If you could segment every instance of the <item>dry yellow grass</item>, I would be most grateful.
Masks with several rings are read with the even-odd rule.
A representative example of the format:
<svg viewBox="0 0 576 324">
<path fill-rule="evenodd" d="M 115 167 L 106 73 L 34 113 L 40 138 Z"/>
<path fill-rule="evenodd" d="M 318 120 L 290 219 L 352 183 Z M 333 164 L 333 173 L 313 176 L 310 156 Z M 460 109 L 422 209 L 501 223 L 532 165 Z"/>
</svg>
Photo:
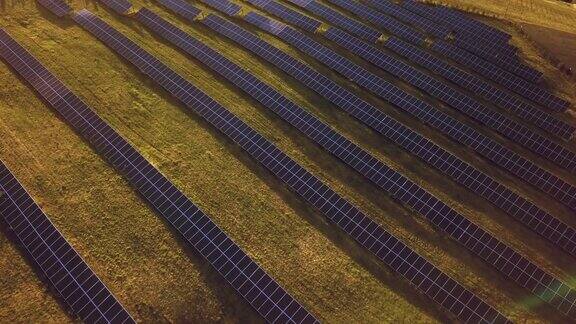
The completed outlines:
<svg viewBox="0 0 576 324">
<path fill-rule="evenodd" d="M 0 24 L 126 138 L 221 226 L 229 235 L 289 291 L 324 322 L 444 322 L 452 320 L 325 221 L 239 149 L 195 115 L 184 111 L 181 106 L 118 56 L 86 32 L 69 21 L 58 20 L 32 3 L 14 2 L 1 8 Z M 73 245 L 137 319 L 144 322 L 245 322 L 258 320 L 253 311 L 139 199 L 123 179 L 103 161 L 23 83 L 4 64 L 0 63 L 0 155 Z M 405 209 L 252 100 L 194 60 L 189 59 L 133 21 L 108 12 L 95 3 L 72 2 L 75 9 L 85 6 L 168 64 L 244 120 L 423 255 L 516 321 L 562 321 L 551 308 L 527 303 L 528 295 L 420 219 L 414 212 Z M 383 161 L 414 180 L 548 270 L 567 280 L 574 275 L 571 260 L 494 208 L 465 191 L 412 156 L 369 131 L 365 127 L 269 65 L 202 26 L 185 23 L 150 1 L 133 1 L 150 8 L 246 68 L 368 150 Z M 65 315 L 2 233 L 0 237 L 0 274 L 8 275 L 0 283 L 0 322 L 40 320 L 62 322 Z M 365 92 L 357 91 L 386 111 L 545 207 L 574 226 L 570 212 L 440 135 Z M 269 35 L 258 34 L 346 85 L 351 84 Z M 427 99 L 431 99 L 404 84 L 398 84 Z M 511 147 L 549 167 L 526 151 Z M 537 54 L 525 43 L 529 56 Z"/>
</svg>

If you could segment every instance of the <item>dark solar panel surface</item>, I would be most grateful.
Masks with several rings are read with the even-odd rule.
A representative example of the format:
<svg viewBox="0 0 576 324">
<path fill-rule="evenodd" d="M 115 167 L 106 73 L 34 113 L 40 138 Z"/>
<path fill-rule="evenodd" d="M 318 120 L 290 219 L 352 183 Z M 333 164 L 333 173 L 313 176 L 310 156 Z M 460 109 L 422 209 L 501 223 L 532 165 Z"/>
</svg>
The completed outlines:
<svg viewBox="0 0 576 324">
<path fill-rule="evenodd" d="M 343 150 L 346 154 L 341 159 L 347 163 L 355 166 L 357 171 L 363 174 L 394 197 L 420 213 L 438 227 L 446 232 L 454 239 L 495 267 L 519 284 L 554 305 L 559 304 L 569 305 L 573 301 L 562 294 L 552 296 L 548 294 L 555 292 L 558 285 L 571 290 L 567 285 L 549 275 L 525 258 L 471 222 L 413 183 L 405 179 L 401 175 L 390 169 L 357 147 L 323 125 L 319 121 L 307 119 L 303 116 L 300 120 L 296 119 L 293 123 L 307 124 L 303 131 L 309 132 L 318 143 L 338 156 Z M 273 22 L 266 18 L 251 11 L 243 17 L 247 21 L 251 21 L 259 23 L 268 22 L 267 28 L 277 33 L 287 32 L 290 28 L 279 22 Z M 533 271 L 538 271 L 538 279 L 542 273 L 546 278 L 544 282 L 532 282 L 532 280 L 523 280 L 526 276 L 532 278 L 530 274 L 526 274 L 520 277 L 523 270 L 528 267 Z M 523 265 L 510 272 L 509 267 L 497 262 L 505 254 L 510 262 Z M 549 283 L 550 278 L 554 284 L 540 293 L 539 289 Z M 203 20 L 205 23 L 214 16 L 210 15 Z M 280 107 L 291 107 L 285 101 Z M 280 98 L 274 98 L 275 102 Z M 173 9 L 178 11 L 178 7 Z"/>
<path fill-rule="evenodd" d="M 202 21 L 205 25 L 237 42 L 244 47 L 288 73 L 367 125 L 446 174 L 456 181 L 488 200 L 536 232 L 571 254 L 576 255 L 576 231 L 489 177 L 383 113 L 375 107 L 364 101 L 347 90 L 299 61 L 223 19 L 210 14 Z M 171 26 L 159 27 L 160 23 L 150 26 L 151 22 L 142 21 L 162 34 L 166 30 L 173 30 L 174 35 L 166 31 L 164 37 L 172 37 L 172 42 L 212 68 L 276 112 L 282 103 L 279 99 L 271 103 L 263 99 L 283 97 L 275 91 L 215 52 L 193 39 L 183 40 L 190 37 Z M 294 110 L 302 110 L 289 101 L 280 107 L 290 107 Z M 278 113 L 286 120 L 290 122 L 295 119 Z M 300 127 L 296 123 L 295 127 L 307 129 L 305 124 Z M 314 121 L 318 125 L 322 125 L 321 121 Z M 321 126 L 315 128 L 329 128 Z"/>
<path fill-rule="evenodd" d="M 340 45 L 371 63 L 427 93 L 481 123 L 495 130 L 510 139 L 522 145 L 545 158 L 571 171 L 576 171 L 576 155 L 566 148 L 536 133 L 519 123 L 497 112 L 487 108 L 479 102 L 449 85 L 432 77 L 370 45 L 341 30 L 330 26 L 322 35 Z M 277 16 L 290 23 L 306 30 L 310 30 L 307 26 L 311 25 L 303 15 L 274 1 L 268 0 L 246 0 L 273 15 Z M 543 118 L 552 117 L 544 112 L 538 111 Z"/>
<path fill-rule="evenodd" d="M 119 14 L 124 14 L 128 12 L 132 7 L 131 3 L 125 0 L 98 0 L 103 3 L 107 6 L 112 9 Z"/>
<path fill-rule="evenodd" d="M 201 211 L 147 161 L 126 141 L 37 61 L 28 55 L 26 59 L 28 70 L 22 74 L 47 102 L 56 110 L 117 169 L 121 172 L 134 187 L 185 239 L 189 243 L 216 268 L 221 275 L 268 321 L 280 321 L 309 322 L 310 314 L 303 308 L 254 262 L 223 232 Z M 97 23 L 87 11 L 82 11 L 73 17 L 77 21 L 89 25 Z M 22 64 L 17 62 L 18 69 L 22 69 Z"/>
<path fill-rule="evenodd" d="M 33 262 L 47 278 L 49 282 L 73 313 L 88 323 L 135 323 L 129 314 L 74 249 L 54 226 L 6 166 L 0 160 L 0 215 L 15 234 L 19 242 Z M 0 40 L 0 47 L 5 47 L 4 40 Z M 0 39 L 5 37 L 0 29 Z M 16 58 L 10 61 L 16 63 Z"/>
<path fill-rule="evenodd" d="M 415 97 L 403 91 L 381 78 L 357 65 L 317 42 L 282 23 L 269 19 L 254 12 L 251 12 L 244 16 L 245 20 L 277 36 L 307 54 L 315 58 L 359 85 L 388 101 L 427 124 L 434 127 L 459 142 L 470 147 L 499 166 L 553 197 L 569 207 L 576 210 L 576 187 L 510 150 L 503 145 L 495 141 Z"/>
<path fill-rule="evenodd" d="M 383 46 L 433 72 L 474 93 L 479 95 L 502 108 L 510 111 L 521 118 L 531 122 L 540 128 L 550 133 L 569 140 L 576 131 L 575 127 L 556 118 L 536 107 L 532 104 L 518 98 L 475 75 L 459 69 L 415 46 L 395 37 L 391 37 L 383 43 Z M 380 36 L 377 30 L 362 24 L 355 20 L 350 19 L 334 10 L 325 6 L 312 1 L 303 8 L 326 19 L 330 22 L 365 40 L 375 43 Z M 269 6 L 263 7 L 268 10 Z"/>
<path fill-rule="evenodd" d="M 65 2 L 62 0 L 37 0 L 41 5 L 50 11 L 54 14 L 59 17 L 62 17 L 68 14 L 71 10 L 70 6 Z"/>
<path fill-rule="evenodd" d="M 435 40 L 430 48 L 446 57 L 451 59 L 472 69 L 478 73 L 543 106 L 554 111 L 565 111 L 570 105 L 570 103 L 531 83 L 497 65 L 475 56 L 445 41 L 439 40 Z M 370 8 L 349 0 L 328 0 L 328 1 L 354 13 L 358 16 L 371 22 L 386 30 L 389 24 L 388 17 L 379 14 Z M 412 44 L 420 45 L 422 44 L 401 36 Z M 398 33 L 392 33 L 399 36 Z M 503 65 L 508 66 L 505 62 Z"/>
<path fill-rule="evenodd" d="M 88 16 L 84 19 L 91 19 L 94 26 L 88 26 L 98 37 L 162 86 L 190 108 L 199 114 L 244 149 L 303 198 L 321 211 L 331 220 L 415 285 L 430 297 L 462 318 L 476 321 L 483 320 L 506 322 L 505 318 L 492 308 L 467 291 L 388 233 L 287 156 L 281 151 L 224 108 L 214 101 L 203 95 L 186 81 L 124 37 L 92 16 Z M 165 35 L 169 32 L 175 32 L 175 29 L 148 10 L 142 8 L 135 18 Z M 206 60 L 215 58 L 215 52 L 205 53 L 201 43 L 194 42 L 194 48 L 190 47 L 198 56 Z M 179 46 L 192 46 L 184 39 L 178 38 Z M 197 101 L 199 96 L 204 96 L 203 100 Z M 309 315 L 308 320 L 314 319 Z M 467 306 L 474 305 L 474 309 Z"/>
</svg>

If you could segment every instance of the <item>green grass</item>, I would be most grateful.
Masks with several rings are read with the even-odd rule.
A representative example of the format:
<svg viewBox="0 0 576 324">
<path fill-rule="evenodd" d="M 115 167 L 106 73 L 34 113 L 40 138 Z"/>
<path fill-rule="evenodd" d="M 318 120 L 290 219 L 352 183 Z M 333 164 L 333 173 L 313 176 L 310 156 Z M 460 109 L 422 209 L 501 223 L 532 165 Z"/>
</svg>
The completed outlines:
<svg viewBox="0 0 576 324">
<path fill-rule="evenodd" d="M 432 304 L 324 220 L 238 148 L 195 115 L 187 112 L 174 100 L 92 36 L 70 22 L 63 22 L 30 4 L 6 6 L 0 24 L 101 115 L 220 225 L 241 247 L 321 320 L 332 322 L 430 322 L 450 320 Z M 253 311 L 233 292 L 196 253 L 191 251 L 99 156 L 2 63 L 0 67 L 0 155 L 64 234 L 134 316 L 141 321 L 245 322 L 258 320 Z M 197 62 L 186 57 L 130 19 L 117 16 L 91 3 L 73 3 L 75 8 L 88 7 L 224 105 L 420 253 L 516 321 L 562 321 L 550 307 L 534 307 L 525 301 L 529 296 L 420 219 L 419 215 L 402 207 L 289 126 Z M 555 251 L 547 243 L 408 154 L 383 139 L 274 68 L 198 24 L 189 25 L 149 1 L 135 1 L 150 8 L 241 65 L 337 129 L 390 166 L 404 173 L 553 273 L 568 279 L 571 259 Z M 0 321 L 31 321 L 30 309 L 35 310 L 39 320 L 63 321 L 63 312 L 17 253 L 13 244 L 1 236 L 0 273 L 16 274 L 1 282 Z M 575 224 L 568 211 L 483 161 L 468 151 L 363 91 L 356 90 L 379 107 L 519 191 L 548 207 L 554 214 Z M 302 59 L 347 86 L 351 84 L 273 38 L 259 32 L 261 36 Z"/>
</svg>

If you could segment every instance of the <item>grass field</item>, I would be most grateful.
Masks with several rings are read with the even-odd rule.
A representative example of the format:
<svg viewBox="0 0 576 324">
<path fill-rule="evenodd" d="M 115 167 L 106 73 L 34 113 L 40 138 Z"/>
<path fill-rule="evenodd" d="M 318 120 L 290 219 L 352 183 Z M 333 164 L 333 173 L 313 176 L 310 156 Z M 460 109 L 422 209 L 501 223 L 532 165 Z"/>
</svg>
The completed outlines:
<svg viewBox="0 0 576 324">
<path fill-rule="evenodd" d="M 28 49 L 194 201 L 259 264 L 321 320 L 328 322 L 446 322 L 454 321 L 326 221 L 233 144 L 198 117 L 185 111 L 180 105 L 113 52 L 69 20 L 59 20 L 33 2 L 5 1 L 0 7 L 0 25 Z M 0 156 L 33 195 L 58 228 L 139 322 L 259 322 L 255 312 L 229 288 L 200 256 L 187 247 L 110 166 L 84 142 L 4 64 L 0 62 Z M 72 1 L 74 9 L 88 8 L 205 91 L 413 248 L 516 322 L 560 322 L 564 320 L 551 307 L 541 304 L 421 219 L 418 214 L 401 206 L 260 105 L 195 61 L 186 57 L 129 18 L 117 16 L 94 2 Z M 329 124 L 386 163 L 418 183 L 553 274 L 575 284 L 574 261 L 501 212 L 379 136 L 265 62 L 200 25 L 188 25 L 152 1 L 140 0 L 131 2 L 149 8 L 238 63 Z M 0 322 L 73 322 L 22 256 L 5 228 L 0 235 Z M 572 212 L 434 131 L 365 92 L 276 39 L 242 24 L 377 104 L 382 109 L 535 202 L 572 226 L 576 226 Z M 562 78 L 514 28 L 502 23 L 514 36 L 528 62 L 546 73 L 547 81 Z M 575 177 L 487 130 L 482 130 L 576 185 Z M 550 84 L 556 92 L 576 103 L 576 96 L 568 80 Z M 411 87 L 383 74 L 388 79 L 435 104 L 439 103 Z M 568 112 L 562 118 L 575 122 Z M 575 142 L 566 144 L 576 152 Z M 451 109 L 441 108 L 457 117 Z"/>
</svg>

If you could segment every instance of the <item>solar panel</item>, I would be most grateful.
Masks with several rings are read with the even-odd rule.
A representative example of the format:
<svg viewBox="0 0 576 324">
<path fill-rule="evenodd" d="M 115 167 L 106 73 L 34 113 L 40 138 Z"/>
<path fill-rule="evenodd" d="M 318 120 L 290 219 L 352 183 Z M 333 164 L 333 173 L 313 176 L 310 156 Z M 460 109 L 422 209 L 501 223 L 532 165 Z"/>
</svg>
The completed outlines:
<svg viewBox="0 0 576 324">
<path fill-rule="evenodd" d="M 207 216 L 114 130 L 84 103 L 69 90 L 34 58 L 19 46 L 17 55 L 10 56 L 7 60 L 38 92 L 46 101 L 66 119 L 73 128 L 92 144 L 95 149 L 113 165 L 159 214 L 163 216 L 183 237 L 197 251 L 268 321 L 286 322 L 290 320 L 297 323 L 304 322 L 311 322 L 315 319 L 295 300 L 253 261 Z M 98 21 L 85 10 L 74 15 L 74 19 L 88 28 L 93 28 L 102 37 L 110 37 L 107 30 L 98 29 Z M 201 95 L 197 89 L 188 88 L 189 93 Z"/>
<path fill-rule="evenodd" d="M 519 123 L 497 112 L 487 108 L 473 98 L 401 61 L 339 29 L 330 26 L 322 33 L 324 36 L 387 72 L 426 92 L 473 119 L 495 130 L 510 139 L 522 145 L 545 158 L 571 171 L 576 171 L 576 154 L 543 136 L 536 133 Z M 246 0 L 271 14 L 279 17 L 287 22 L 305 29 L 309 24 L 301 14 L 274 1 L 268 0 L 264 6 L 259 5 L 264 1 Z M 535 114 L 540 113 L 542 118 L 536 120 L 555 120 L 550 115 L 538 110 Z M 521 115 L 526 115 L 524 111 L 519 111 Z"/>
<path fill-rule="evenodd" d="M 112 9 L 117 13 L 120 14 L 124 14 L 128 12 L 132 7 L 131 3 L 125 0 L 98 0 L 103 3 L 107 6 Z"/>
<path fill-rule="evenodd" d="M 65 2 L 62 0 L 37 0 L 40 4 L 55 15 L 59 17 L 62 17 L 68 14 L 71 10 L 70 6 Z"/>
<path fill-rule="evenodd" d="M 405 92 L 326 47 L 297 31 L 282 23 L 269 19 L 254 12 L 250 12 L 242 18 L 248 22 L 273 34 L 346 77 L 352 81 L 421 120 L 424 123 L 433 127 L 457 141 L 473 149 L 478 153 L 514 175 L 555 198 L 558 201 L 576 210 L 576 187 L 510 150 L 503 145 L 482 134 L 423 101 Z"/>
<path fill-rule="evenodd" d="M 278 114 L 289 116 L 290 122 L 318 143 L 353 167 L 395 198 L 417 211 L 457 241 L 498 269 L 522 286 L 528 288 L 539 296 L 555 305 L 565 304 L 569 306 L 572 300 L 562 295 L 550 296 L 549 293 L 556 291 L 556 285 L 560 285 L 565 288 L 571 289 L 556 278 L 552 277 L 487 232 L 483 230 L 424 190 L 389 168 L 323 124 L 312 116 L 304 112 L 297 112 L 297 107 L 283 100 L 282 97 L 268 92 L 267 96 L 261 95 L 254 96 L 271 105 L 278 103 Z M 527 266 L 532 270 L 531 274 L 521 273 L 525 267 L 509 271 L 509 267 L 495 261 L 503 257 L 511 262 Z M 537 272 L 546 277 L 545 281 L 533 285 L 532 279 L 525 281 L 521 278 L 529 277 Z M 289 32 L 289 27 L 279 22 L 275 22 L 269 28 L 279 33 Z M 247 21 L 256 20 L 268 20 L 262 16 L 251 12 L 244 16 Z M 245 82 L 251 83 L 249 76 L 234 76 L 227 74 L 230 79 L 241 80 L 237 84 Z M 550 278 L 554 284 L 549 291 L 545 287 L 545 293 L 539 292 L 539 289 L 549 283 Z M 182 47 L 186 47 L 186 41 L 181 37 L 176 37 L 175 42 Z M 249 87 L 255 91 L 262 88 L 262 84 Z M 210 15 L 201 21 L 206 22 L 216 16 Z M 206 57 L 215 57 L 214 53 L 202 55 Z M 232 66 L 227 63 L 223 63 L 229 70 Z M 292 116 L 286 112 L 289 107 L 291 112 Z M 187 3 L 181 3 L 182 7 Z"/>
<path fill-rule="evenodd" d="M 88 323 L 106 322 L 111 323 L 135 323 L 129 314 L 80 256 L 55 227 L 2 161 L 0 161 L 0 216 L 8 225 L 34 264 L 45 275 L 49 282 L 73 313 Z M 13 63 L 12 54 L 6 54 L 7 50 L 14 49 L 14 45 L 4 31 L 0 28 L 0 55 Z"/>
<path fill-rule="evenodd" d="M 222 29 L 231 30 L 237 37 L 231 36 L 233 40 L 244 38 L 243 46 L 309 85 L 317 92 L 375 130 L 423 159 L 458 182 L 487 199 L 550 241 L 576 256 L 576 231 L 507 188 L 403 125 L 387 116 L 375 107 L 362 100 L 334 82 L 293 58 L 264 42 L 239 31 L 234 32 L 240 28 L 216 16 L 210 15 L 203 19 L 203 24 L 223 34 Z M 323 143 L 322 138 L 316 133 L 316 129 L 324 129 L 327 134 L 326 138 L 342 137 L 338 134 L 329 132 L 329 127 L 284 97 L 279 93 L 221 55 L 155 15 L 146 9 L 142 9 L 135 18 L 245 91 L 288 122 L 305 133 L 322 146 L 330 146 L 330 142 Z M 335 156 L 345 156 L 354 155 L 350 150 L 369 156 L 369 154 L 359 149 L 345 149 Z M 355 147 L 352 143 L 346 141 L 342 147 Z M 362 164 L 353 164 L 352 168 L 359 169 L 364 168 Z M 309 129 L 310 124 L 316 125 Z"/>
<path fill-rule="evenodd" d="M 97 18 L 84 11 L 74 18 L 97 37 L 133 64 L 194 111 L 204 118 L 235 142 L 303 198 L 321 211 L 331 220 L 430 297 L 462 318 L 476 321 L 483 320 L 506 322 L 505 318 L 491 307 L 476 297 L 396 239 L 286 155 L 267 140 L 227 110 L 195 88 L 189 83 L 135 44 Z M 164 35 L 176 31 L 173 27 L 146 9 L 142 9 L 136 14 L 136 19 L 158 29 Z M 200 43 L 195 42 L 194 52 L 205 60 L 213 58 L 215 52 L 205 53 Z M 187 40 L 178 38 L 180 46 L 188 46 Z"/>
<path fill-rule="evenodd" d="M 453 45 L 441 40 L 437 40 L 432 43 L 431 49 L 438 53 L 472 69 L 485 77 L 494 81 L 545 107 L 555 111 L 564 111 L 570 106 L 569 102 L 553 95 L 549 92 L 521 78 L 499 66 L 477 57 Z M 382 28 L 387 30 L 389 24 L 388 17 L 375 13 L 372 9 L 349 0 L 328 0 L 328 1 L 354 13 L 358 16 L 372 22 Z M 416 45 L 421 45 L 421 42 L 415 42 L 407 38 L 401 37 Z M 502 64 L 508 66 L 506 62 Z"/>
<path fill-rule="evenodd" d="M 455 67 L 416 46 L 410 44 L 396 37 L 390 37 L 381 44 L 386 48 L 436 73 L 471 92 L 479 95 L 500 107 L 509 110 L 518 116 L 533 123 L 548 132 L 566 139 L 570 139 L 576 131 L 576 127 L 559 120 L 542 111 L 533 105 L 514 96 L 492 85 L 488 82 L 477 76 Z M 303 8 L 325 19 L 333 24 L 346 30 L 352 34 L 373 43 L 377 43 L 380 36 L 378 31 L 349 18 L 330 8 L 315 2 L 311 2 Z"/>
</svg>

